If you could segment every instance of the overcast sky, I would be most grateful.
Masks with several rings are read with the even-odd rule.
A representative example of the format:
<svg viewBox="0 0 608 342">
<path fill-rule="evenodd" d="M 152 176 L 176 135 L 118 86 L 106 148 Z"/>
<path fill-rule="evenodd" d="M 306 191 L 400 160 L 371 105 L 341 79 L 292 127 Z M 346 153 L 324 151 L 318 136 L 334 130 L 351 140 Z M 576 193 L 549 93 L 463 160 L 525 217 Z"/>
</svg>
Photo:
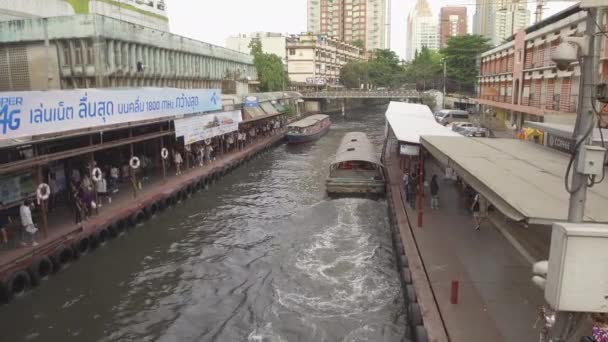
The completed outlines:
<svg viewBox="0 0 608 342">
<path fill-rule="evenodd" d="M 166 0 L 170 20 L 171 32 L 218 45 L 224 46 L 227 37 L 234 34 L 262 31 L 266 32 L 297 33 L 306 32 L 307 0 Z M 391 48 L 401 56 L 405 56 L 406 24 L 407 16 L 416 2 L 415 0 L 392 0 L 392 9 Z M 433 10 L 433 15 L 438 16 L 440 7 L 448 5 L 468 7 L 469 22 L 472 23 L 475 0 L 428 0 Z M 544 13 L 544 17 L 570 6 L 572 2 L 549 0 L 548 8 Z M 523 0 L 528 2 L 534 21 L 534 12 L 535 0 Z"/>
</svg>

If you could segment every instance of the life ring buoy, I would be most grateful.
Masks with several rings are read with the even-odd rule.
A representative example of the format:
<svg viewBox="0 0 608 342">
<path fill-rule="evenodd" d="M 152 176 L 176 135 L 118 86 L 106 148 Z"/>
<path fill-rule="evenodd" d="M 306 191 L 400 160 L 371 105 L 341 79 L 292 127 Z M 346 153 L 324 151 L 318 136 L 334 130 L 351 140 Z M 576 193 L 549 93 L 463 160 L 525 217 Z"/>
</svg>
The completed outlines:
<svg viewBox="0 0 608 342">
<path fill-rule="evenodd" d="M 98 168 L 93 169 L 91 176 L 92 180 L 96 182 L 97 182 L 101 181 L 102 177 L 102 173 L 101 169 L 97 167 Z"/>
<path fill-rule="evenodd" d="M 167 148 L 162 148 L 161 151 L 161 155 L 162 159 L 167 159 L 169 156 L 169 152 Z"/>
<path fill-rule="evenodd" d="M 43 201 L 48 199 L 50 195 L 51 191 L 50 187 L 49 185 L 45 183 L 41 183 L 38 187 L 36 191 L 36 193 L 38 200 L 43 200 Z"/>
<path fill-rule="evenodd" d="M 141 163 L 139 158 L 135 156 L 133 156 L 130 160 L 129 164 L 132 169 L 138 169 L 140 167 Z"/>
</svg>

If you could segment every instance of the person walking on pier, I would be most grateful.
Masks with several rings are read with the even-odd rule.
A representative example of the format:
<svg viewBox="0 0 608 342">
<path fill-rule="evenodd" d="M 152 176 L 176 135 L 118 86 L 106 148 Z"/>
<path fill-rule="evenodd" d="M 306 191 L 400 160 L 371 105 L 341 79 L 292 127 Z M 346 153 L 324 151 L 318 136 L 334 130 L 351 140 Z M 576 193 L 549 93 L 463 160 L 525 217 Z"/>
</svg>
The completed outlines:
<svg viewBox="0 0 608 342">
<path fill-rule="evenodd" d="M 430 203 L 431 209 L 439 209 L 439 186 L 437 180 L 437 175 L 433 175 L 431 180 L 430 187 L 431 202 Z"/>
<path fill-rule="evenodd" d="M 475 222 L 476 226 L 475 225 L 475 230 L 479 230 L 482 222 L 484 218 L 483 214 L 481 210 L 481 203 L 482 199 L 481 199 L 479 194 L 476 194 L 473 201 L 471 208 Z"/>
<path fill-rule="evenodd" d="M 20 216 L 23 229 L 23 240 L 21 244 L 26 247 L 25 236 L 29 236 L 33 246 L 37 246 L 39 244 L 35 240 L 35 233 L 37 232 L 37 228 L 35 226 L 32 218 L 31 207 L 32 203 L 30 199 L 26 199 L 20 207 Z"/>
<path fill-rule="evenodd" d="M 176 168 L 176 175 L 181 175 L 181 164 L 183 163 L 183 159 L 179 151 L 175 150 L 174 151 L 174 161 Z"/>
</svg>

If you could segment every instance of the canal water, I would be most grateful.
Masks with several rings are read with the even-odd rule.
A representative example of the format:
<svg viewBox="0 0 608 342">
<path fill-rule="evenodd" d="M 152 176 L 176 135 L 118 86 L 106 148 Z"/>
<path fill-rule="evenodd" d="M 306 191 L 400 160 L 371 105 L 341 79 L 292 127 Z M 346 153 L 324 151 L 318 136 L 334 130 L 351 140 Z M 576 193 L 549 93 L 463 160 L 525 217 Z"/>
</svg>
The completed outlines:
<svg viewBox="0 0 608 342">
<path fill-rule="evenodd" d="M 197 194 L 190 200 L 163 213 L 73 264 L 33 291 L 0 309 L 0 341 L 395 341 L 404 340 L 406 322 L 398 274 L 394 265 L 385 201 L 365 199 L 327 199 L 323 185 L 331 161 L 343 134 L 352 131 L 362 131 L 368 134 L 380 153 L 384 131 L 383 107 L 372 107 L 349 113 L 348 119 L 332 116 L 333 125 L 329 133 L 318 141 L 300 146 L 280 145 L 225 177 L 208 191 Z"/>
</svg>

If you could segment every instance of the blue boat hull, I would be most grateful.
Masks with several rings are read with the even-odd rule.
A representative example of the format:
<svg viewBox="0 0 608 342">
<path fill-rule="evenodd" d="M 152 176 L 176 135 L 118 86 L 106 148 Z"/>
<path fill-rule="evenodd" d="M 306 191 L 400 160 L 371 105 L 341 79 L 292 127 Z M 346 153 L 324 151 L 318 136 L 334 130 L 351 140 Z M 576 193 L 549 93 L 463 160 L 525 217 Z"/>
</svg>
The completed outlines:
<svg viewBox="0 0 608 342">
<path fill-rule="evenodd" d="M 289 144 L 293 144 L 304 143 L 316 140 L 323 136 L 329 130 L 330 126 L 328 125 L 318 132 L 312 134 L 306 135 L 292 135 L 288 134 L 286 135 L 286 139 Z"/>
</svg>

